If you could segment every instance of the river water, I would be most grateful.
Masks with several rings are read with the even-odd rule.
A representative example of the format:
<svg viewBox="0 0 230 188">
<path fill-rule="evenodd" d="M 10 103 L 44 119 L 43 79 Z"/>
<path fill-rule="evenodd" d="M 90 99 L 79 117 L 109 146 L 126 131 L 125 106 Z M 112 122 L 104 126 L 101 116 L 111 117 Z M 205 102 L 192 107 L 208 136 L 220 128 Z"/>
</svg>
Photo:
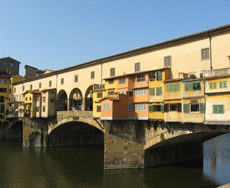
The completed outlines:
<svg viewBox="0 0 230 188">
<path fill-rule="evenodd" d="M 178 188 L 182 187 L 189 188 L 197 188 L 202 187 L 213 188 L 225 184 L 230 183 L 230 134 L 226 134 L 204 143 L 204 152 L 203 167 L 168 166 L 164 166 L 145 169 L 125 170 L 103 170 L 103 149 L 81 148 L 72 147 L 54 148 L 40 149 L 42 148 L 21 148 L 21 141 L 9 140 L 0 140 L 0 188 L 151 188 Z"/>
</svg>

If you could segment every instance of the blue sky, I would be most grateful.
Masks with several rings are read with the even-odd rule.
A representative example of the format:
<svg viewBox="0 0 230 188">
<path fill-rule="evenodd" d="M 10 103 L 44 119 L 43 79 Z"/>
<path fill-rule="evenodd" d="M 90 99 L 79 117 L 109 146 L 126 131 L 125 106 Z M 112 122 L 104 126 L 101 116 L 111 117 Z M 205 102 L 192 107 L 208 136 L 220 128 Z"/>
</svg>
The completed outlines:
<svg viewBox="0 0 230 188">
<path fill-rule="evenodd" d="M 142 47 L 213 28 L 224 25 L 230 24 L 230 0 L 131 0 L 29 0 L 0 0 L 0 58 L 9 56 L 21 62 L 20 69 L 20 74 L 24 77 L 24 66 L 28 65 L 43 69 L 58 70 L 86 62 Z"/>
</svg>

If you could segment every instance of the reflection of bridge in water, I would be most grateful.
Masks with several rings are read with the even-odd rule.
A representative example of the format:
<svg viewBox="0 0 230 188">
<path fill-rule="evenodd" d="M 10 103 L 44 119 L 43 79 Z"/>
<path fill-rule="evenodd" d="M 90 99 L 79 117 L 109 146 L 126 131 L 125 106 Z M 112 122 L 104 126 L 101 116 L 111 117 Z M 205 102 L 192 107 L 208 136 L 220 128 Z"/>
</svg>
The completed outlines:
<svg viewBox="0 0 230 188">
<path fill-rule="evenodd" d="M 193 124 L 165 123 L 146 121 L 140 121 L 134 120 L 130 121 L 126 120 L 119 120 L 107 121 L 93 118 L 91 111 L 57 111 L 57 118 L 36 118 L 30 119 L 25 117 L 23 120 L 23 147 L 48 147 L 69 146 L 104 145 L 104 165 L 105 169 L 125 168 L 140 168 L 173 163 L 202 157 L 203 153 L 203 142 L 219 135 L 229 132 L 228 126 L 213 125 L 209 126 L 201 124 Z"/>
</svg>

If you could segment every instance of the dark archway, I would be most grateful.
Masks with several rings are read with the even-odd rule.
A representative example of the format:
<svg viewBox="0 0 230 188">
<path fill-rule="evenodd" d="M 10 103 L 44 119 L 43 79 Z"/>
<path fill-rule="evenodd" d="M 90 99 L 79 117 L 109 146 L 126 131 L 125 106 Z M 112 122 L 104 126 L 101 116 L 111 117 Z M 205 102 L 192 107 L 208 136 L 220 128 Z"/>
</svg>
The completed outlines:
<svg viewBox="0 0 230 188">
<path fill-rule="evenodd" d="M 57 104 L 56 102 L 57 108 L 56 106 L 57 110 L 58 111 L 67 111 L 67 95 L 65 91 L 66 90 L 60 90 L 57 96 Z"/>
<path fill-rule="evenodd" d="M 83 101 L 83 98 L 81 90 L 78 88 L 74 88 L 71 92 L 69 98 L 69 105 L 70 109 L 68 110 L 81 110 L 82 105 Z"/>
<path fill-rule="evenodd" d="M 93 111 L 93 85 L 91 85 L 91 87 L 90 85 L 86 91 L 85 96 L 85 108 L 84 106 L 86 112 L 87 111 Z"/>
<path fill-rule="evenodd" d="M 7 133 L 7 137 L 10 138 L 20 138 L 20 140 L 23 136 L 23 122 L 21 121 L 16 121 L 10 128 Z"/>
<path fill-rule="evenodd" d="M 54 147 L 73 146 L 99 146 L 103 147 L 104 141 L 104 133 L 98 129 L 86 123 L 80 122 L 70 122 L 61 125 L 53 130 L 49 135 L 48 137 L 49 143 L 48 142 L 49 147 Z"/>
</svg>

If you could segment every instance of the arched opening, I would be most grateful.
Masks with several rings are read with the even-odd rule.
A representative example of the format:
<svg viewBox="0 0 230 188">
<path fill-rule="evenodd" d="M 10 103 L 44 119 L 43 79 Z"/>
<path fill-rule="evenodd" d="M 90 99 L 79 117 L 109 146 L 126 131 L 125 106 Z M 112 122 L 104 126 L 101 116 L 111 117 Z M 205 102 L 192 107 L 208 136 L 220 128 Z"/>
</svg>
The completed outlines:
<svg viewBox="0 0 230 188">
<path fill-rule="evenodd" d="M 49 143 L 48 142 L 49 147 L 54 147 L 73 146 L 92 146 L 103 147 L 104 145 L 104 133 L 100 130 L 89 124 L 81 122 L 69 122 L 64 124 L 63 124 L 56 128 L 50 133 L 48 137 Z"/>
<path fill-rule="evenodd" d="M 23 136 L 23 123 L 22 121 L 18 121 L 14 123 L 10 128 L 7 134 L 7 137 L 10 138 L 20 138 L 20 140 Z"/>
<path fill-rule="evenodd" d="M 90 85 L 86 91 L 85 96 L 85 108 L 84 106 L 86 112 L 87 111 L 93 111 L 93 85 L 91 85 L 91 87 Z"/>
<path fill-rule="evenodd" d="M 65 91 L 64 90 L 60 90 L 57 96 L 57 104 L 56 102 L 57 106 L 57 111 L 67 111 L 67 95 Z"/>
<path fill-rule="evenodd" d="M 69 98 L 69 103 L 70 109 L 68 110 L 82 110 L 82 107 L 83 99 L 81 90 L 77 88 L 74 88 L 71 92 Z"/>
</svg>

